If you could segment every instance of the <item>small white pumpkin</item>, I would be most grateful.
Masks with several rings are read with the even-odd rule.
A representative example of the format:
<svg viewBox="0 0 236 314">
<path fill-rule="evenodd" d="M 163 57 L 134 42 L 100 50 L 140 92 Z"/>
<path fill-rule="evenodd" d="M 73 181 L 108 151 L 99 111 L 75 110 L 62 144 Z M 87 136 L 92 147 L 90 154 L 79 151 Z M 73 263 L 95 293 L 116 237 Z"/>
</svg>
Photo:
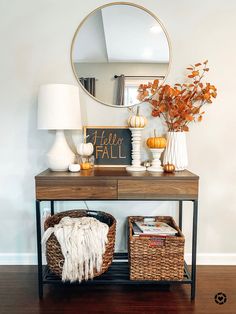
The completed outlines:
<svg viewBox="0 0 236 314">
<path fill-rule="evenodd" d="M 80 168 L 80 164 L 70 164 L 69 167 L 69 171 L 72 172 L 79 172 L 81 167 Z"/>
<path fill-rule="evenodd" d="M 77 151 L 79 155 L 84 156 L 91 156 L 93 154 L 94 148 L 92 143 L 82 143 L 77 147 Z"/>
<path fill-rule="evenodd" d="M 131 128 L 144 128 L 146 126 L 147 122 L 147 121 L 146 117 L 140 115 L 139 112 L 139 107 L 137 107 L 137 111 L 135 115 L 131 115 L 128 119 L 128 126 Z"/>
</svg>

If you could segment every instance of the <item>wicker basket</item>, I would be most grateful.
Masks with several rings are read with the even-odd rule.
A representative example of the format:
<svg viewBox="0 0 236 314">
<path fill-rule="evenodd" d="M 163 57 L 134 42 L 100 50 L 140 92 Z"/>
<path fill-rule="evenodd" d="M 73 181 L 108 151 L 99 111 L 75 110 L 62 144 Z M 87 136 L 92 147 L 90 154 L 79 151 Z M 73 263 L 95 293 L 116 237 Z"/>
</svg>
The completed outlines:
<svg viewBox="0 0 236 314">
<path fill-rule="evenodd" d="M 107 234 L 108 239 L 108 243 L 106 244 L 106 248 L 105 252 L 103 256 L 103 262 L 102 267 L 100 272 L 94 271 L 94 277 L 98 276 L 105 272 L 109 267 L 112 262 L 114 251 L 115 242 L 116 222 L 115 218 L 111 215 L 107 213 L 98 211 L 76 210 L 71 210 L 69 211 L 61 212 L 47 218 L 44 224 L 44 228 L 46 231 L 49 227 L 53 227 L 56 223 L 57 225 L 63 217 L 68 216 L 72 218 L 76 218 L 88 216 L 89 217 L 93 217 L 104 223 L 106 223 L 109 227 L 108 236 Z M 63 264 L 64 264 L 64 257 L 61 251 L 61 247 L 54 234 L 52 234 L 49 238 L 46 244 L 46 254 L 47 264 L 50 270 L 55 274 L 61 277 Z"/>
<path fill-rule="evenodd" d="M 160 236 L 134 236 L 132 229 L 132 221 L 143 221 L 144 217 L 136 216 L 138 217 L 128 217 L 129 239 L 129 249 L 130 271 L 130 280 L 182 280 L 184 275 L 184 244 L 185 240 L 183 234 L 174 221 L 172 217 L 166 216 L 162 216 L 152 217 L 156 220 L 168 223 L 170 225 L 179 231 L 176 236 L 170 236 L 166 237 Z"/>
</svg>

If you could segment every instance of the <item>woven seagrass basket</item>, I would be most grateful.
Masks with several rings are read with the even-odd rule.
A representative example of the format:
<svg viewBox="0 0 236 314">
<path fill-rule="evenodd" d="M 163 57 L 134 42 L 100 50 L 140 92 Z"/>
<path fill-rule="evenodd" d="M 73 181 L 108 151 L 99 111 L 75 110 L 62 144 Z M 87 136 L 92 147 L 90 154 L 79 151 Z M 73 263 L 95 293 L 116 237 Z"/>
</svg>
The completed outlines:
<svg viewBox="0 0 236 314">
<path fill-rule="evenodd" d="M 94 277 L 96 277 L 107 271 L 113 259 L 114 250 L 115 242 L 116 222 L 115 218 L 111 215 L 107 213 L 99 211 L 81 210 L 71 210 L 69 211 L 61 212 L 47 218 L 44 224 L 44 228 L 46 231 L 49 227 L 53 227 L 54 225 L 59 223 L 62 218 L 68 216 L 72 218 L 86 217 L 93 217 L 104 223 L 106 223 L 109 227 L 108 236 L 108 241 L 106 245 L 105 253 L 103 255 L 103 262 L 102 267 L 100 272 L 94 271 Z M 61 251 L 61 247 L 54 234 L 52 234 L 49 238 L 46 244 L 46 256 L 47 264 L 50 270 L 55 274 L 61 277 L 62 273 L 62 269 L 64 262 L 64 257 Z"/>
<path fill-rule="evenodd" d="M 166 216 L 151 217 L 159 221 L 167 223 L 178 231 L 178 234 L 174 236 L 138 236 L 133 236 L 132 222 L 137 221 L 143 221 L 144 217 L 137 216 L 128 217 L 129 239 L 129 251 L 130 273 L 130 280 L 182 280 L 184 275 L 184 244 L 185 240 L 183 234 L 176 224 L 172 217 Z"/>
</svg>

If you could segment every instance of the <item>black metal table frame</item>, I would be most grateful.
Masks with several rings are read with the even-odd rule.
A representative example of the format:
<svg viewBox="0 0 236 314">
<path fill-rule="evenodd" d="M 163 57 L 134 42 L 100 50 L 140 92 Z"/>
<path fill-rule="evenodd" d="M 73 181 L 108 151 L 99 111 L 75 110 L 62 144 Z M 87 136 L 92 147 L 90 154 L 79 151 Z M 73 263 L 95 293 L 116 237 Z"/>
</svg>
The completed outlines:
<svg viewBox="0 0 236 314">
<path fill-rule="evenodd" d="M 156 201 L 175 201 L 179 202 L 179 227 L 182 231 L 183 205 L 183 201 L 191 201 L 193 204 L 193 214 L 192 237 L 192 260 L 191 271 L 190 273 L 186 262 L 185 265 L 185 274 L 186 278 L 181 281 L 163 281 L 165 280 L 157 281 L 133 281 L 128 279 L 126 271 L 127 271 L 128 263 L 119 263 L 118 267 L 116 266 L 111 267 L 111 271 L 108 270 L 109 275 L 102 275 L 96 279 L 81 283 L 78 285 L 97 284 L 128 284 L 132 285 L 143 284 L 168 285 L 175 284 L 191 284 L 191 300 L 195 300 L 196 284 L 196 264 L 197 242 L 197 231 L 198 209 L 198 199 L 191 200 L 173 199 L 161 199 Z M 41 210 L 40 206 L 41 202 L 46 201 L 50 201 L 51 211 L 51 215 L 55 214 L 54 213 L 54 201 L 87 201 L 82 199 L 74 200 L 40 200 L 36 199 L 36 216 L 37 238 L 38 266 L 38 287 L 39 299 L 43 298 L 43 284 L 61 284 L 66 285 L 58 277 L 51 275 L 47 267 L 42 265 L 42 249 L 41 240 L 42 236 L 41 223 Z M 121 253 L 115 254 L 115 259 L 118 261 L 123 259 L 127 259 L 127 254 Z M 119 277 L 118 279 L 111 280 L 113 275 L 119 275 L 119 271 L 124 271 L 123 277 Z M 125 200 L 118 200 L 121 201 L 149 201 L 147 200 L 127 199 Z M 99 201 L 94 199 L 88 201 Z M 103 200 L 106 201 L 112 201 L 110 200 Z"/>
</svg>

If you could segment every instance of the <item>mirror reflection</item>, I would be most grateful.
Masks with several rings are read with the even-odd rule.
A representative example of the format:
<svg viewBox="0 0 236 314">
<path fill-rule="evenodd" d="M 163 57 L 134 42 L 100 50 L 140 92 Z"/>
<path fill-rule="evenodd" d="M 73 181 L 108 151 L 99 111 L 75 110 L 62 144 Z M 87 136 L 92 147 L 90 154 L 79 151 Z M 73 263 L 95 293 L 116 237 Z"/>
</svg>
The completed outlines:
<svg viewBox="0 0 236 314">
<path fill-rule="evenodd" d="M 111 4 L 93 11 L 83 22 L 77 30 L 72 43 L 71 58 L 72 67 L 75 75 L 78 81 L 89 94 L 104 104 L 116 106 L 130 106 L 138 104 L 137 95 L 137 90 L 140 84 L 150 82 L 157 78 L 161 81 L 164 80 L 169 68 L 169 46 L 167 37 L 163 28 L 157 19 L 151 14 L 137 6 L 124 4 Z"/>
</svg>

